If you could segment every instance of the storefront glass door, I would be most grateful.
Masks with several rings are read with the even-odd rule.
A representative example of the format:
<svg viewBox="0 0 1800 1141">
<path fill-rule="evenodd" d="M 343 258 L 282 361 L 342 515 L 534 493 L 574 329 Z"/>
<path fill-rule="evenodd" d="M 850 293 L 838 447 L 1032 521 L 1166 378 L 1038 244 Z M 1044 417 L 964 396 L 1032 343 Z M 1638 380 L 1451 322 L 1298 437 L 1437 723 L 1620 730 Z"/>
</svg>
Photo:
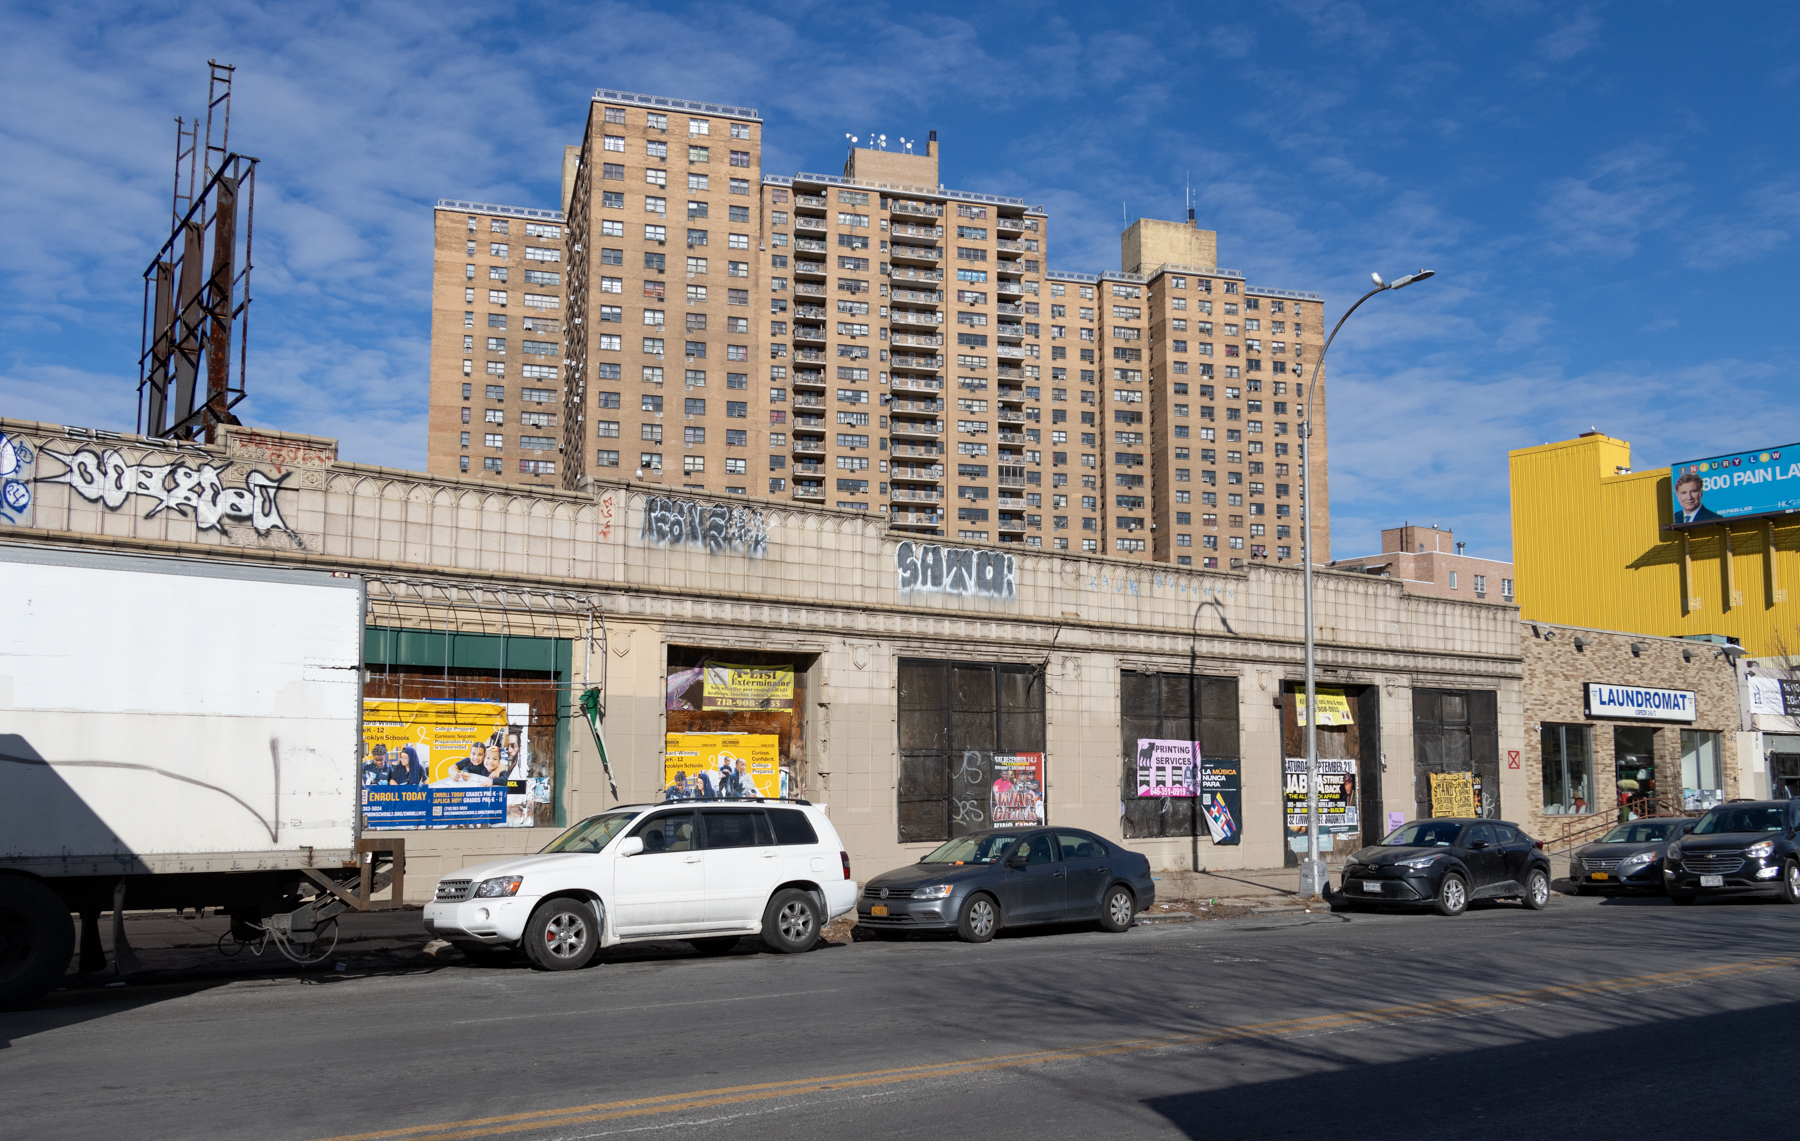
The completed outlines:
<svg viewBox="0 0 1800 1141">
<path fill-rule="evenodd" d="M 1655 769 L 1654 752 L 1657 730 L 1651 727 L 1621 726 L 1614 729 L 1614 752 L 1620 821 L 1656 814 L 1655 799 Z"/>
</svg>

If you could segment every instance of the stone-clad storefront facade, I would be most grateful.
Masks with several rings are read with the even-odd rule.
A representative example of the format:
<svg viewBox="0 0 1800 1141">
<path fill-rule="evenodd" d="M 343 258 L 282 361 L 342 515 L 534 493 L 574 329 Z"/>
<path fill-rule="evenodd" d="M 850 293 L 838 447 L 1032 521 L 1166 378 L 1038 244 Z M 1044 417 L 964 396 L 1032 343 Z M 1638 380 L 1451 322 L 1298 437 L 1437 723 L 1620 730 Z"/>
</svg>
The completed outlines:
<svg viewBox="0 0 1800 1141">
<path fill-rule="evenodd" d="M 1626 812 L 1642 815 L 1689 813 L 1724 800 L 1767 795 L 1761 754 L 1745 739 L 1738 671 L 1719 645 L 1708 642 L 1520 622 L 1525 698 L 1525 747 L 1520 761 L 1529 787 L 1529 831 L 1556 847 L 1597 836 Z M 1593 686 L 1605 687 L 1591 699 Z"/>
<path fill-rule="evenodd" d="M 170 448 L 34 423 L 0 421 L 24 495 L 10 498 L 0 541 L 76 545 L 174 557 L 252 560 L 324 568 L 370 578 L 369 692 L 408 668 L 447 686 L 498 669 L 554 691 L 556 764 L 535 826 L 407 833 L 412 892 L 426 892 L 436 874 L 481 857 L 540 848 L 562 823 L 616 804 L 572 698 L 588 687 L 603 689 L 604 729 L 623 801 L 661 797 L 666 733 L 695 728 L 672 679 L 703 661 L 769 663 L 794 670 L 794 708 L 777 729 L 796 788 L 830 810 L 860 878 L 919 857 L 970 808 L 956 797 L 957 749 L 1041 753 L 1046 819 L 1127 839 L 1160 869 L 1266 867 L 1283 863 L 1283 735 L 1302 670 L 1301 574 L 1256 563 L 1246 572 L 1200 572 L 892 535 L 873 517 L 745 498 L 699 499 L 658 484 L 597 484 L 585 492 L 510 488 L 338 462 L 333 440 L 235 430 L 223 446 Z M 1325 572 L 1317 577 L 1321 684 L 1350 692 L 1364 735 L 1355 758 L 1366 830 L 1381 831 L 1389 811 L 1415 815 L 1415 695 L 1469 695 L 1498 754 L 1526 749 L 1517 613 L 1508 608 L 1413 596 L 1378 578 Z M 1142 804 L 1126 777 L 1121 694 L 1160 693 L 1160 735 L 1174 735 L 1189 716 L 1210 756 L 1234 752 L 1241 772 L 1241 844 L 1215 846 L 1183 801 Z M 1522 821 L 1532 793 L 1527 769 L 1501 769 L 1492 814 Z M 535 640 L 546 648 L 529 660 L 454 647 L 487 639 Z"/>
</svg>

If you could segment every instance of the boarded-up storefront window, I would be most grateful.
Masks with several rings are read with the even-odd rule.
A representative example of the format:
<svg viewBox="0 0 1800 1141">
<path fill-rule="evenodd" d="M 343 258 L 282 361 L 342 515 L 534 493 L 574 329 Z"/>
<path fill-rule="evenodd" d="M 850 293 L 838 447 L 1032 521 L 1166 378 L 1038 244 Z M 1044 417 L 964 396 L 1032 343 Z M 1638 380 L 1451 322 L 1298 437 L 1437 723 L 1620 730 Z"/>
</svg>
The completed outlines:
<svg viewBox="0 0 1800 1141">
<path fill-rule="evenodd" d="M 773 782 L 738 765 L 736 795 L 776 795 L 803 799 L 807 784 L 805 725 L 807 671 L 814 659 L 806 655 L 670 646 L 667 659 L 665 771 L 661 774 L 665 795 L 715 796 L 724 793 L 719 776 L 732 777 L 733 756 L 761 755 L 759 744 L 774 738 L 774 758 L 778 769 Z M 707 736 L 717 741 L 734 738 L 724 751 L 708 747 Z"/>
<path fill-rule="evenodd" d="M 363 788 L 365 823 L 370 829 L 451 826 L 560 826 L 561 775 L 566 764 L 570 643 L 562 639 L 439 632 L 370 626 L 365 635 Z"/>
<path fill-rule="evenodd" d="M 1137 792 L 1137 747 L 1139 739 L 1199 740 L 1203 758 L 1239 758 L 1238 679 L 1190 674 L 1151 674 L 1127 671 L 1121 673 L 1122 775 L 1120 784 L 1125 838 L 1195 835 L 1194 799 L 1183 797 L 1138 797 Z M 1204 835 L 1208 830 L 1202 822 L 1197 832 Z"/>
<path fill-rule="evenodd" d="M 1497 694 L 1493 691 L 1414 689 L 1415 790 L 1417 818 L 1431 817 L 1431 773 L 1472 773 L 1474 800 L 1479 816 L 1491 818 L 1501 816 L 1499 759 L 1497 733 Z"/>
<path fill-rule="evenodd" d="M 1316 727 L 1316 742 L 1320 763 L 1322 800 L 1354 808 L 1361 831 L 1354 833 L 1327 834 L 1331 852 L 1379 842 L 1387 833 L 1381 789 L 1381 752 L 1380 697 L 1377 686 L 1316 686 L 1321 708 L 1320 724 Z M 1305 837 L 1305 788 L 1306 726 L 1298 714 L 1304 703 L 1304 683 L 1291 681 L 1283 686 L 1283 713 L 1284 817 L 1288 818 L 1285 864 L 1297 867 L 1299 854 L 1293 845 Z M 1329 817 L 1331 806 L 1322 802 L 1322 811 Z M 1350 760 L 1350 767 L 1336 763 Z M 1298 763 L 1289 768 L 1289 758 Z"/>
<path fill-rule="evenodd" d="M 898 723 L 900 769 L 897 793 L 900 842 L 938 841 L 991 826 L 1023 822 L 1007 818 L 1019 802 L 1029 805 L 1035 783 L 1036 809 L 1042 810 L 1045 716 L 1043 675 L 1034 666 L 902 659 L 899 664 Z"/>
</svg>

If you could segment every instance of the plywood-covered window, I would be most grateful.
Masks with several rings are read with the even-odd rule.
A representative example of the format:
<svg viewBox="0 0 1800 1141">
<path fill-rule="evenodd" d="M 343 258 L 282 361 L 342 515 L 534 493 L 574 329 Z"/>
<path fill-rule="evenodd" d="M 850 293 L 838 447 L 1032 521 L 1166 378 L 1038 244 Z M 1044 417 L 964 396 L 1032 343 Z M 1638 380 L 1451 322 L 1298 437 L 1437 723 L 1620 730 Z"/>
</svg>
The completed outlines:
<svg viewBox="0 0 1800 1141">
<path fill-rule="evenodd" d="M 1139 797 L 1136 793 L 1137 743 L 1139 739 L 1199 740 L 1203 757 L 1239 759 L 1238 680 L 1231 677 L 1213 677 L 1183 673 L 1145 673 L 1126 671 L 1121 674 L 1122 771 L 1120 784 L 1125 838 L 1196 835 L 1192 799 L 1176 797 Z M 1203 822 L 1197 832 L 1208 832 Z"/>
<path fill-rule="evenodd" d="M 1045 737 L 1044 679 L 1036 666 L 901 659 L 899 666 L 898 721 L 900 768 L 897 792 L 898 838 L 903 843 L 943 840 L 990 826 L 996 775 L 994 758 L 1043 753 Z"/>
</svg>

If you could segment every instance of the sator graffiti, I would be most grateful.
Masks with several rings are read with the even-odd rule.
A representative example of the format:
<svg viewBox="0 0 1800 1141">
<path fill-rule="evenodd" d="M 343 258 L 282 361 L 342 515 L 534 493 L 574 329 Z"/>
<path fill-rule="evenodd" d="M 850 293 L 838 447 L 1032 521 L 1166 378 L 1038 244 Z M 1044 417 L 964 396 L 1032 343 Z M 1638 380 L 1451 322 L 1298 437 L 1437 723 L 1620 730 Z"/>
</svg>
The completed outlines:
<svg viewBox="0 0 1800 1141">
<path fill-rule="evenodd" d="M 1008 553 L 967 548 L 948 548 L 938 545 L 902 541 L 896 548 L 896 564 L 899 574 L 899 587 L 902 592 L 921 592 L 1008 599 L 1016 596 L 1014 556 Z"/>
<path fill-rule="evenodd" d="M 247 522 L 261 535 L 274 530 L 292 532 L 280 514 L 278 495 L 287 476 L 273 477 L 252 469 L 245 476 L 243 486 L 227 487 L 223 478 L 232 463 L 191 465 L 185 460 L 159 464 L 129 462 L 118 450 L 109 448 L 99 452 L 87 447 L 70 454 L 42 453 L 67 465 L 68 470 L 58 475 L 38 478 L 40 483 L 65 483 L 88 502 L 100 502 L 110 510 L 119 510 L 135 495 L 152 501 L 143 518 L 149 519 L 166 510 L 186 516 L 190 511 L 199 529 L 224 532 L 226 522 Z"/>
<path fill-rule="evenodd" d="M 732 553 L 760 557 L 764 555 L 768 539 L 764 514 L 761 510 L 666 497 L 652 497 L 645 500 L 641 538 L 659 545 L 699 547 L 709 554 Z"/>
</svg>

